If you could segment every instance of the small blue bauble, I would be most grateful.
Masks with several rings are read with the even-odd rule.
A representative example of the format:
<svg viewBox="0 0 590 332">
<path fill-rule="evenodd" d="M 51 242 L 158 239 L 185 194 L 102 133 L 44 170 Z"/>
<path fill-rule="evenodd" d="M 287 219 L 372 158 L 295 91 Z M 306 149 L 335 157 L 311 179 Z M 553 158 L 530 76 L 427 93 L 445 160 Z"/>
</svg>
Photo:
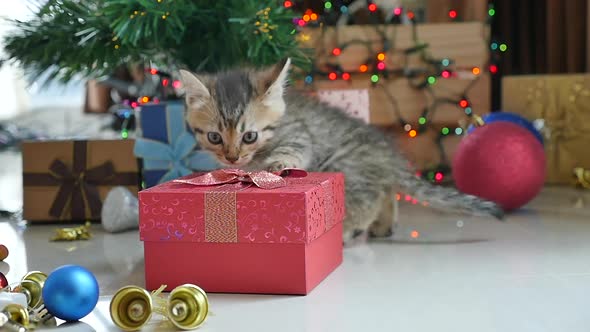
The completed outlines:
<svg viewBox="0 0 590 332">
<path fill-rule="evenodd" d="M 485 123 L 491 123 L 499 121 L 505 121 L 514 123 L 520 126 L 525 128 L 535 136 L 538 141 L 542 144 L 544 144 L 543 138 L 540 132 L 536 129 L 532 123 L 525 118 L 517 114 L 508 112 L 493 112 L 486 115 L 482 118 Z M 476 127 L 471 124 L 468 129 L 467 133 L 471 133 Z"/>
<path fill-rule="evenodd" d="M 56 317 L 66 321 L 76 321 L 88 315 L 95 307 L 98 301 L 99 293 L 99 288 L 97 280 L 91 272 L 83 267 L 75 265 L 66 265 L 56 269 L 50 274 L 46 280 L 42 291 L 42 295 L 45 306 L 49 312 Z"/>
</svg>

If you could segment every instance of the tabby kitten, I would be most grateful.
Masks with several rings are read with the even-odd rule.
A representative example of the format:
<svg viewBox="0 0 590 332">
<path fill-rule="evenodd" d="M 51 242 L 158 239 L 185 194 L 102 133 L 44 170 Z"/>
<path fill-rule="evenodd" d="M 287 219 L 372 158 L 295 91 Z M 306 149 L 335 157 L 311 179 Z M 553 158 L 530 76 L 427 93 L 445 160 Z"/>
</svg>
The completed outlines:
<svg viewBox="0 0 590 332">
<path fill-rule="evenodd" d="M 392 214 L 392 192 L 400 189 L 439 208 L 453 209 L 480 215 L 490 215 L 500 218 L 504 215 L 502 209 L 494 203 L 461 193 L 453 189 L 433 185 L 417 178 L 400 152 L 396 151 L 389 138 L 376 129 L 358 120 L 349 117 L 339 110 L 313 99 L 286 91 L 286 84 L 290 63 L 289 59 L 263 71 L 241 70 L 222 72 L 215 75 L 198 75 L 185 71 L 180 71 L 186 94 L 187 121 L 194 130 L 200 146 L 213 154 L 220 163 L 232 168 L 278 170 L 285 168 L 300 168 L 316 172 L 344 172 L 346 179 L 346 215 L 343 226 L 345 242 L 367 230 L 374 236 L 391 236 Z"/>
</svg>

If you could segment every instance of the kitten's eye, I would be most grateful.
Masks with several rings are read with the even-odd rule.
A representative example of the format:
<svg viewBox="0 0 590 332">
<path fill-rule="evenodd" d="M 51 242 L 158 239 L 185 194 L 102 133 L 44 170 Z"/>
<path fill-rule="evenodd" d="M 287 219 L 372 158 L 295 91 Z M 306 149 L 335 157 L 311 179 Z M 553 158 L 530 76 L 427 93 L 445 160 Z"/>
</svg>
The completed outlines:
<svg viewBox="0 0 590 332">
<path fill-rule="evenodd" d="M 208 132 L 207 137 L 210 143 L 217 145 L 222 143 L 222 138 L 220 134 L 215 132 Z"/>
<path fill-rule="evenodd" d="M 246 132 L 243 137 L 243 142 L 247 144 L 251 144 L 253 143 L 257 140 L 258 136 L 257 132 Z"/>
</svg>

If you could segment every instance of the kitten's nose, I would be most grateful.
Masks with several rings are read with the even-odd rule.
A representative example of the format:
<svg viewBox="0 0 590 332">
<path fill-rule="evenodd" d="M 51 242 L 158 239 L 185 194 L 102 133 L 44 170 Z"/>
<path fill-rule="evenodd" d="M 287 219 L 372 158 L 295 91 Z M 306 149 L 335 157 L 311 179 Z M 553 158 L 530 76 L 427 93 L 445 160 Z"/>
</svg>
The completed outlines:
<svg viewBox="0 0 590 332">
<path fill-rule="evenodd" d="M 236 162 L 239 158 L 239 156 L 238 155 L 234 156 L 230 156 L 227 155 L 226 154 L 225 159 L 231 163 L 232 163 Z"/>
</svg>

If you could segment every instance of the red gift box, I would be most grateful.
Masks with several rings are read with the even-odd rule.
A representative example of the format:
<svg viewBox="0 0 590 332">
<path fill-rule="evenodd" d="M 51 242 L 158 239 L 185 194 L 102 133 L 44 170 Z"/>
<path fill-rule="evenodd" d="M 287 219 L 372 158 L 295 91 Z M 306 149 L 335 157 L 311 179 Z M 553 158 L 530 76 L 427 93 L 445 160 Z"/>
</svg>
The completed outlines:
<svg viewBox="0 0 590 332">
<path fill-rule="evenodd" d="M 144 241 L 146 286 L 150 291 L 166 284 L 168 290 L 185 283 L 197 284 L 208 292 L 280 294 L 307 294 L 342 263 L 342 222 L 345 213 L 344 176 L 339 173 L 309 173 L 303 177 L 279 177 L 281 184 L 269 186 L 254 175 L 254 180 L 243 172 L 229 181 L 215 185 L 203 185 L 202 180 L 213 174 L 222 174 L 228 169 L 205 174 L 197 174 L 185 177 L 144 190 L 139 193 L 140 209 L 140 238 Z"/>
</svg>

